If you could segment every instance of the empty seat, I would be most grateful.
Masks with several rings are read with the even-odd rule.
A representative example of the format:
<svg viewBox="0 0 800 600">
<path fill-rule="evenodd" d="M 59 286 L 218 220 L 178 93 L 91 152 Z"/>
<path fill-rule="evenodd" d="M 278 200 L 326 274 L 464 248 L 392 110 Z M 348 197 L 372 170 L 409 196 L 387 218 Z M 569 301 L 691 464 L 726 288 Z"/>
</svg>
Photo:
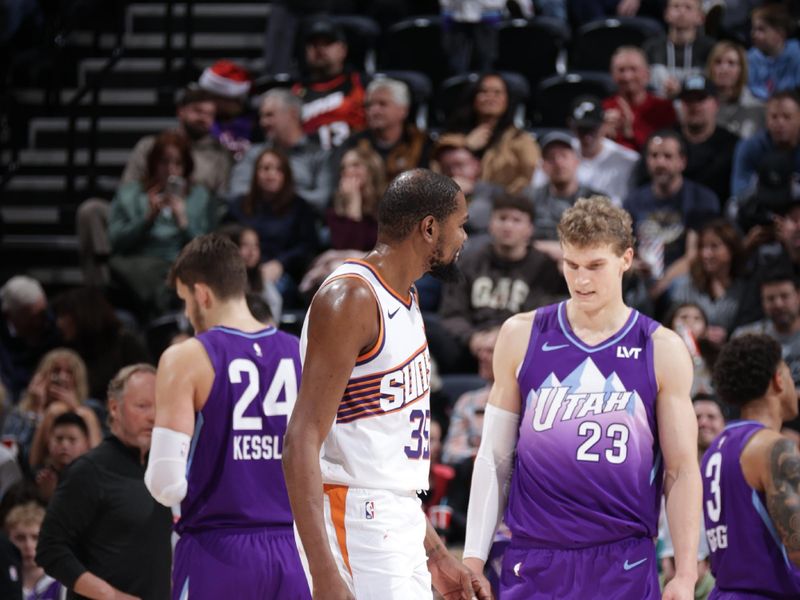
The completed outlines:
<svg viewBox="0 0 800 600">
<path fill-rule="evenodd" d="M 557 19 L 546 17 L 538 17 L 532 20 L 516 19 L 500 23 L 498 33 L 498 58 L 496 62 L 496 69 L 517 72 L 524 76 L 533 89 L 541 80 L 552 75 L 565 72 L 566 48 L 570 38 L 570 31 L 565 23 Z"/>
<path fill-rule="evenodd" d="M 579 72 L 555 76 L 540 82 L 536 99 L 536 108 L 533 121 L 537 127 L 566 127 L 566 122 L 572 100 L 580 95 L 589 94 L 604 98 L 612 94 L 615 90 L 615 86 L 609 74 L 605 72 Z"/>
<path fill-rule="evenodd" d="M 447 58 L 442 47 L 442 31 L 441 18 L 437 16 L 421 16 L 401 21 L 391 26 L 385 34 L 378 55 L 378 69 L 383 70 L 407 70 L 424 72 L 435 83 L 441 81 L 447 74 Z"/>
<path fill-rule="evenodd" d="M 646 39 L 663 34 L 664 30 L 661 24 L 656 20 L 644 17 L 619 17 L 595 21 L 581 26 L 575 37 L 570 70 L 596 70 L 605 71 L 609 69 L 611 57 L 616 49 L 624 45 L 641 46 Z"/>
</svg>

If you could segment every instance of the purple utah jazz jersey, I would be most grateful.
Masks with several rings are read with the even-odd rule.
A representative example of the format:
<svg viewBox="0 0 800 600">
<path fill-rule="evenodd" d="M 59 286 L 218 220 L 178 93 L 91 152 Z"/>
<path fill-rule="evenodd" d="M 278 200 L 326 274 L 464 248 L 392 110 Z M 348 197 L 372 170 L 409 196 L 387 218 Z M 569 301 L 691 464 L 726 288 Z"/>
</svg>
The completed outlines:
<svg viewBox="0 0 800 600">
<path fill-rule="evenodd" d="M 652 334 L 660 325 L 634 310 L 621 330 L 599 345 L 587 346 L 574 335 L 566 316 L 566 302 L 537 309 L 525 358 L 517 376 L 523 404 L 516 458 L 505 519 L 515 539 L 537 547 L 567 549 L 601 545 L 633 537 L 656 537 L 662 487 L 662 471 L 655 416 L 657 384 L 655 379 Z"/>
<path fill-rule="evenodd" d="M 176 526 L 178 533 L 225 528 L 255 528 L 269 526 L 292 526 L 292 517 L 281 462 L 284 436 L 289 415 L 295 403 L 300 375 L 299 339 L 270 327 L 255 334 L 221 327 L 215 327 L 196 337 L 203 345 L 213 366 L 215 377 L 207 402 L 198 414 L 187 466 L 188 491 L 181 505 L 181 517 Z"/>
<path fill-rule="evenodd" d="M 710 559 L 712 572 L 716 580 L 716 586 L 711 598 L 720 592 L 744 598 L 759 597 L 781 599 L 800 599 L 800 570 L 789 561 L 784 547 L 767 510 L 764 494 L 751 488 L 744 477 L 740 463 L 741 452 L 753 435 L 765 427 L 757 421 L 737 421 L 729 424 L 712 443 L 702 459 L 701 470 L 703 481 L 703 503 L 705 526 L 711 552 Z"/>
</svg>

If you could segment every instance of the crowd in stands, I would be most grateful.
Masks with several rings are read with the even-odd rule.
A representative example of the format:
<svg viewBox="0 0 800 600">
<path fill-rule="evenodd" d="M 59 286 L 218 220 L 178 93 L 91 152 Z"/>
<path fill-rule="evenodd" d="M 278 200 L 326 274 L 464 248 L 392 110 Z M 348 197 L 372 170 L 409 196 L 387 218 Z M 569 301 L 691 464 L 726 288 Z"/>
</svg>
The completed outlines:
<svg viewBox="0 0 800 600">
<path fill-rule="evenodd" d="M 482 72 L 441 125 L 424 130 L 413 118 L 411 91 L 401 79 L 367 76 L 347 66 L 348 43 L 340 24 L 322 15 L 303 23 L 292 3 L 274 2 L 274 20 L 292 24 L 286 31 L 269 24 L 267 53 L 295 30 L 305 52 L 298 80 L 252 98 L 252 74 L 225 59 L 208 68 L 178 96 L 175 128 L 142 139 L 133 147 L 113 199 L 88 198 L 78 210 L 77 229 L 85 285 L 50 298 L 32 277 L 17 275 L 0 287 L 0 394 L 3 404 L 0 456 L 0 524 L 22 554 L 22 586 L 42 599 L 57 580 L 69 587 L 101 585 L 84 574 L 130 581 L 131 575 L 99 550 L 114 514 L 88 512 L 103 494 L 146 494 L 136 482 L 146 449 L 135 430 L 152 417 L 151 372 L 140 366 L 131 373 L 125 367 L 154 361 L 173 337 L 189 335 L 175 292 L 165 285 L 167 271 L 183 246 L 196 235 L 219 230 L 236 242 L 246 263 L 254 301 L 274 323 L 296 328 L 318 286 L 337 265 L 372 248 L 377 238 L 376 206 L 389 180 L 405 170 L 425 166 L 455 179 L 469 202 L 469 239 L 460 260 L 463 279 L 443 285 L 427 276 L 417 283 L 436 372 L 433 404 L 442 451 L 435 452 L 428 506 L 449 506 L 442 530 L 456 543 L 463 534 L 472 461 L 477 451 L 492 372 L 491 359 L 499 325 L 509 316 L 567 298 L 556 230 L 560 215 L 579 198 L 601 193 L 632 213 L 637 243 L 636 258 L 624 281 L 626 302 L 681 334 L 696 365 L 693 391 L 701 434 L 700 454 L 731 414 L 716 402 L 709 372 L 725 340 L 749 332 L 767 333 L 778 340 L 800 387 L 800 53 L 788 4 L 739 0 L 591 1 L 442 2 L 447 45 L 454 73 L 478 64 Z M 638 47 L 620 46 L 608 67 L 617 91 L 605 98 L 583 94 L 573 98 L 561 129 L 533 130 L 518 119 L 518 104 L 504 75 L 492 70 L 496 47 L 495 25 L 510 7 L 524 16 L 545 15 L 581 23 L 605 16 L 649 13 L 664 20 L 666 32 Z M 121 497 L 110 510 L 121 510 L 164 560 L 171 516 L 134 514 Z M 725 39 L 715 39 L 707 22 L 722 4 Z M 267 63 L 271 73 L 291 66 L 291 57 L 277 52 Z M 71 540 L 91 529 L 99 538 L 79 551 Z M 669 540 L 660 545 L 664 576 L 669 578 Z M 40 530 L 49 545 L 38 553 L 30 549 Z M 138 568 L 154 562 L 144 552 L 130 559 Z M 102 439 L 109 431 L 109 416 L 116 446 Z M 121 401 L 129 391 L 140 400 Z"/>
</svg>

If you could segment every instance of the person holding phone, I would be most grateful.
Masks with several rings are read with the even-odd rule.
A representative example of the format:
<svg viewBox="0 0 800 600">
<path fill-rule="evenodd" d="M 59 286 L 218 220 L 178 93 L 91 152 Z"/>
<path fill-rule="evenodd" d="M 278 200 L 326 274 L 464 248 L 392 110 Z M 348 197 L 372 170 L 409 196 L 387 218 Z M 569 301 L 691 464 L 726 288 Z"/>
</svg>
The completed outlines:
<svg viewBox="0 0 800 600">
<path fill-rule="evenodd" d="M 216 222 L 215 207 L 209 190 L 191 180 L 194 164 L 189 141 L 181 132 L 172 130 L 162 133 L 155 141 L 147 159 L 147 170 L 144 179 L 124 184 L 119 188 L 111 206 L 109 229 L 112 251 L 109 263 L 112 274 L 112 282 L 123 290 L 122 297 L 131 299 L 131 306 L 127 306 L 142 318 L 152 318 L 168 309 L 170 296 L 164 283 L 167 270 L 185 244 L 195 237 L 211 230 Z"/>
</svg>

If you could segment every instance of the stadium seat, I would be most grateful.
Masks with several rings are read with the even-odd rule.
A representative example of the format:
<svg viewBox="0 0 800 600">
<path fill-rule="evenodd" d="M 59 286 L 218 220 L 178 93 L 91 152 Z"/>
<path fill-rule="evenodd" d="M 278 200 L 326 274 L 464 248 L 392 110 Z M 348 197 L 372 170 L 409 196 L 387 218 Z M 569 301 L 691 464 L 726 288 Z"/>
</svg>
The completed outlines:
<svg viewBox="0 0 800 600">
<path fill-rule="evenodd" d="M 442 127 L 453 111 L 476 83 L 480 77 L 480 73 L 470 73 L 451 77 L 442 82 L 436 96 L 435 107 L 435 124 Z M 519 127 L 523 127 L 525 122 L 525 107 L 530 95 L 530 88 L 526 79 L 521 74 L 503 71 L 500 74 L 508 87 L 510 100 L 515 106 L 515 124 Z"/>
<path fill-rule="evenodd" d="M 332 15 L 331 20 L 341 26 L 345 33 L 348 44 L 348 56 L 347 61 L 355 70 L 364 71 L 370 75 L 376 71 L 376 54 L 375 49 L 377 40 L 380 35 L 380 28 L 376 21 L 368 17 L 357 15 Z"/>
<path fill-rule="evenodd" d="M 570 70 L 591 70 L 608 71 L 611 57 L 617 48 L 624 45 L 641 46 L 646 39 L 663 34 L 664 30 L 661 24 L 653 19 L 642 17 L 619 17 L 590 22 L 580 27 L 575 37 L 570 65 Z"/>
<path fill-rule="evenodd" d="M 614 92 L 615 86 L 609 74 L 605 72 L 578 72 L 556 76 L 546 79 L 539 84 L 536 101 L 536 109 L 533 120 L 534 124 L 538 127 L 566 127 L 566 121 L 572 100 L 579 95 L 590 94 L 603 98 L 609 96 Z"/>
<path fill-rule="evenodd" d="M 498 58 L 495 65 L 497 69 L 517 72 L 525 77 L 533 90 L 543 78 L 559 73 L 566 73 L 566 47 L 570 37 L 570 31 L 565 23 L 557 19 L 546 17 L 538 17 L 532 20 L 515 19 L 501 23 L 498 32 Z"/>
<path fill-rule="evenodd" d="M 447 58 L 442 47 L 442 33 L 441 18 L 437 16 L 422 16 L 401 21 L 391 26 L 385 34 L 378 55 L 378 69 L 383 70 L 408 70 L 424 72 L 434 83 L 443 80 L 447 73 Z"/>
<path fill-rule="evenodd" d="M 423 73 L 415 71 L 391 70 L 376 73 L 372 79 L 377 79 L 381 77 L 387 77 L 402 81 L 408 86 L 411 96 L 411 106 L 409 111 L 409 115 L 413 115 L 413 120 L 417 127 L 424 130 L 428 125 L 429 109 L 432 93 L 432 83 L 428 76 Z"/>
</svg>

